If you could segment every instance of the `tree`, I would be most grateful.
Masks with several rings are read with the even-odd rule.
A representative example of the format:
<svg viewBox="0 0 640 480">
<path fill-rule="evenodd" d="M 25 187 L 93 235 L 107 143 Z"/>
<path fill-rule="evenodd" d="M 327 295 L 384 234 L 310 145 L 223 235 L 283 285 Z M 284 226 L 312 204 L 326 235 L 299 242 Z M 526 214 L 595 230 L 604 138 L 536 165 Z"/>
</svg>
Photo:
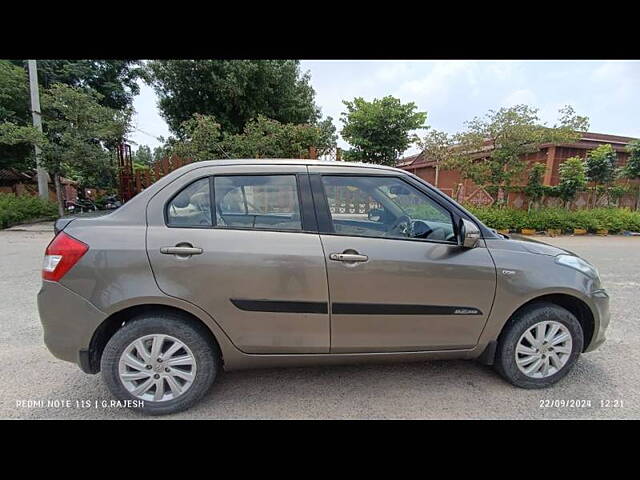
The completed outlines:
<svg viewBox="0 0 640 480">
<path fill-rule="evenodd" d="M 325 119 L 317 122 L 313 125 L 307 125 L 316 128 L 317 130 L 316 136 L 311 140 L 315 142 L 315 145 L 310 145 L 316 147 L 318 156 L 321 157 L 335 151 L 337 146 L 337 141 L 338 137 L 332 116 L 329 116 Z"/>
<path fill-rule="evenodd" d="M 226 135 L 223 142 L 225 151 L 233 157 L 244 158 L 251 157 L 266 158 L 304 158 L 308 156 L 310 147 L 316 147 L 320 156 L 335 147 L 337 138 L 334 126 L 331 134 L 332 123 L 329 118 L 327 123 L 323 126 L 304 124 L 284 124 L 263 116 L 259 116 L 254 120 L 248 123 L 241 135 Z"/>
<path fill-rule="evenodd" d="M 606 191 L 615 178 L 617 155 L 611 144 L 603 144 L 588 153 L 585 159 L 587 180 L 594 183 L 593 207 L 596 206 L 598 199 L 598 187 L 602 186 Z M 609 197 L 607 192 L 607 203 L 609 203 Z"/>
<path fill-rule="evenodd" d="M 214 117 L 200 114 L 194 114 L 192 118 L 182 123 L 180 128 L 183 133 L 181 139 L 171 138 L 167 143 L 167 148 L 170 154 L 184 158 L 188 158 L 194 161 L 200 161 L 224 158 L 229 158 L 220 145 L 222 138 L 220 126 Z"/>
<path fill-rule="evenodd" d="M 564 201 L 567 207 L 569 202 L 575 199 L 577 193 L 584 190 L 587 184 L 586 168 L 585 163 L 580 157 L 571 157 L 564 161 L 559 167 L 559 182 L 556 188 L 559 195 Z"/>
<path fill-rule="evenodd" d="M 345 159 L 393 166 L 401 154 L 412 144 L 419 140 L 418 136 L 410 132 L 417 129 L 425 128 L 426 112 L 416 111 L 417 107 L 413 102 L 402 104 L 400 100 L 390 96 L 368 102 L 359 96 L 352 101 L 342 101 L 347 110 L 341 114 L 341 121 L 344 125 L 340 135 L 354 147 L 345 152 Z"/>
<path fill-rule="evenodd" d="M 541 124 L 538 115 L 538 109 L 525 105 L 517 105 L 509 108 L 504 107 L 496 111 L 492 110 L 482 118 L 477 117 L 466 123 L 466 130 L 454 136 L 454 146 L 451 159 L 446 162 L 446 168 L 459 170 L 464 178 L 468 178 L 477 184 L 496 192 L 505 187 L 509 187 L 520 178 L 527 163 L 525 158 L 526 154 L 537 152 L 544 143 L 567 143 L 579 140 L 580 132 L 588 130 L 588 121 L 586 117 L 577 116 L 570 105 L 561 109 L 559 123 L 551 127 Z"/>
<path fill-rule="evenodd" d="M 133 153 L 132 157 L 132 161 L 137 164 L 149 166 L 149 165 L 153 164 L 154 160 L 154 156 L 152 152 L 150 147 L 146 145 L 140 145 L 138 149 Z"/>
<path fill-rule="evenodd" d="M 140 145 L 136 151 L 132 153 L 132 164 L 134 173 L 145 170 L 149 170 L 154 162 L 154 156 L 152 151 L 150 147 L 146 145 Z"/>
<path fill-rule="evenodd" d="M 105 144 L 118 142 L 125 136 L 129 123 L 128 113 L 110 109 L 99 104 L 101 97 L 98 93 L 88 93 L 81 88 L 59 83 L 42 92 L 43 134 L 31 126 L 22 126 L 6 121 L 0 129 L 0 144 L 36 143 L 42 148 L 44 166 L 54 178 L 60 214 L 64 213 L 63 209 L 60 182 L 60 177 L 64 175 L 78 181 L 81 186 L 87 186 L 107 188 L 113 186 L 115 179 L 115 172 L 111 162 L 111 155 Z"/>
<path fill-rule="evenodd" d="M 138 79 L 143 72 L 138 61 L 124 60 L 38 60 L 38 77 L 42 92 L 59 83 L 75 87 L 90 95 L 97 93 L 93 98 L 102 106 L 123 111 L 128 116 L 134 96 L 139 93 Z M 0 60 L 0 122 L 8 122 L 21 127 L 29 127 L 32 122 L 30 108 L 29 86 L 24 60 Z M 10 167 L 24 170 L 35 167 L 35 159 L 33 153 L 33 145 L 19 141 L 15 143 L 6 143 L 0 146 L 0 168 Z M 112 148 L 114 144 L 108 143 L 107 147 Z"/>
<path fill-rule="evenodd" d="M 31 119 L 29 111 L 29 101 L 28 80 L 25 70 L 5 60 L 0 60 L 0 128 L 10 123 L 11 125 L 5 128 L 2 135 L 4 139 L 0 147 L 0 168 L 14 167 L 22 171 L 34 166 L 33 147 L 21 141 L 14 142 L 15 139 L 20 139 L 25 132 L 17 132 L 14 127 L 19 126 L 27 126 L 31 124 Z"/>
<path fill-rule="evenodd" d="M 577 132 L 586 132 L 589 127 L 589 119 L 585 116 L 580 116 L 575 113 L 575 111 L 571 105 L 566 105 L 559 109 L 559 124 L 553 126 L 555 128 L 568 129 Z"/>
<path fill-rule="evenodd" d="M 34 144 L 41 146 L 47 143 L 46 136 L 31 126 L 21 126 L 7 121 L 0 124 L 0 151 L 4 151 L 7 147 L 28 145 L 32 149 Z"/>
<path fill-rule="evenodd" d="M 46 89 L 57 83 L 61 83 L 76 87 L 94 91 L 100 94 L 99 104 L 113 109 L 120 110 L 130 108 L 133 102 L 133 98 L 139 93 L 139 86 L 137 80 L 145 74 L 140 61 L 134 60 L 38 60 L 38 76 L 41 87 Z M 13 60 L 12 64 L 23 67 L 26 60 Z"/>
<path fill-rule="evenodd" d="M 182 139 L 172 139 L 167 143 L 170 153 L 196 161 L 226 158 L 299 158 L 308 155 L 309 147 L 316 147 L 321 154 L 335 147 L 337 136 L 330 131 L 331 121 L 326 126 L 303 124 L 285 124 L 260 116 L 246 124 L 243 133 L 237 134 L 223 133 L 220 125 L 214 117 L 205 115 L 195 114 L 193 118 L 183 123 L 181 129 L 184 133 Z"/>
<path fill-rule="evenodd" d="M 154 148 L 153 153 L 153 162 L 157 162 L 168 156 L 169 154 L 168 148 L 166 140 L 162 137 L 158 137 L 158 140 L 162 142 L 162 144 Z"/>
<path fill-rule="evenodd" d="M 77 180 L 81 186 L 108 188 L 114 187 L 115 171 L 111 161 L 112 155 L 105 145 L 119 143 L 126 135 L 130 120 L 129 112 L 116 110 L 103 106 L 99 103 L 102 97 L 97 93 L 88 93 L 81 88 L 55 83 L 50 89 L 46 90 L 42 96 L 42 102 L 45 132 L 48 142 L 42 150 L 47 170 L 54 175 L 59 206 L 62 202 L 59 187 L 59 176 L 65 175 Z"/>
<path fill-rule="evenodd" d="M 306 124 L 316 122 L 321 115 L 314 101 L 315 93 L 311 86 L 309 73 L 300 74 L 299 61 L 291 60 L 160 60 L 148 62 L 147 76 L 159 97 L 159 107 L 172 132 L 179 137 L 183 136 L 182 125 L 197 113 L 214 117 L 223 132 L 231 134 L 241 133 L 248 122 L 262 115 L 282 123 Z"/>
<path fill-rule="evenodd" d="M 620 171 L 622 177 L 631 180 L 640 180 L 640 140 L 635 140 L 628 145 L 627 148 L 629 155 L 626 165 Z M 635 208 L 637 211 L 640 207 L 640 182 L 636 186 L 636 197 Z"/>
<path fill-rule="evenodd" d="M 7 121 L 20 123 L 29 120 L 28 104 L 29 100 L 28 81 L 25 70 L 14 65 L 10 62 L 5 60 L 0 60 L 0 121 Z"/>
<path fill-rule="evenodd" d="M 528 210 L 530 211 L 533 204 L 537 204 L 543 197 L 545 192 L 545 188 L 543 184 L 544 175 L 546 170 L 546 165 L 541 163 L 536 163 L 531 166 L 528 175 L 528 181 L 524 190 L 529 200 Z"/>
<path fill-rule="evenodd" d="M 439 181 L 439 172 L 441 165 L 451 157 L 451 139 L 446 132 L 440 131 L 427 127 L 428 131 L 424 138 L 417 142 L 422 151 L 424 158 L 435 162 L 435 185 L 437 188 Z"/>
</svg>

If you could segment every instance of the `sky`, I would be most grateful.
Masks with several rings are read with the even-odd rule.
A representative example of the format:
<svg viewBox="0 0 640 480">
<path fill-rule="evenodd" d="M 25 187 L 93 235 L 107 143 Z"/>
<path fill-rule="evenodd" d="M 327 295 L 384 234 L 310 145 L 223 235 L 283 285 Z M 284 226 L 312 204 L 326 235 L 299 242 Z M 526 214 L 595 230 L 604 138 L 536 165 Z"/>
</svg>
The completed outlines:
<svg viewBox="0 0 640 480">
<path fill-rule="evenodd" d="M 574 107 L 577 114 L 589 116 L 591 132 L 640 137 L 640 61 L 369 61 L 303 61 L 300 70 L 310 72 L 312 85 L 316 93 L 316 103 L 321 107 L 323 117 L 331 116 L 338 130 L 342 127 L 339 114 L 345 109 L 341 101 L 361 97 L 368 101 L 390 95 L 400 98 L 402 102 L 414 102 L 420 111 L 427 111 L 427 125 L 453 134 L 464 129 L 464 122 L 483 115 L 492 109 L 524 103 L 538 108 L 541 120 L 551 125 L 557 121 L 558 109 L 568 104 Z M 141 83 L 141 91 L 134 101 L 136 130 L 130 137 L 135 151 L 141 143 L 153 148 L 161 143 L 154 137 L 169 135 L 169 131 L 157 108 L 157 98 L 152 88 Z M 342 149 L 350 147 L 341 137 L 338 144 Z M 417 149 L 411 148 L 406 153 L 413 153 Z"/>
</svg>

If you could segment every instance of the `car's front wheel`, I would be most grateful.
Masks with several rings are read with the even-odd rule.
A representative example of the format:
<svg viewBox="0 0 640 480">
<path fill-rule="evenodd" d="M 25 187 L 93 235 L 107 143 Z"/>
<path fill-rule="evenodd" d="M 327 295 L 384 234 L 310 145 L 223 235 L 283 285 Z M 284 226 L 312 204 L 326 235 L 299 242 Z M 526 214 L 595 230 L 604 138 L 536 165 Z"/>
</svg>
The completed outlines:
<svg viewBox="0 0 640 480">
<path fill-rule="evenodd" d="M 554 304 L 540 302 L 526 307 L 511 319 L 500 336 L 495 361 L 495 367 L 502 376 L 514 385 L 524 388 L 543 388 L 554 384 L 566 375 L 574 365 L 583 348 L 583 331 L 581 325 L 573 314 L 564 308 Z"/>
<path fill-rule="evenodd" d="M 201 399 L 209 389 L 215 379 L 219 363 L 217 349 L 205 328 L 178 315 L 164 313 L 146 315 L 132 320 L 114 334 L 105 347 L 101 361 L 101 371 L 108 388 L 117 399 L 129 402 L 136 409 L 145 413 L 158 415 L 173 413 L 187 409 Z"/>
</svg>

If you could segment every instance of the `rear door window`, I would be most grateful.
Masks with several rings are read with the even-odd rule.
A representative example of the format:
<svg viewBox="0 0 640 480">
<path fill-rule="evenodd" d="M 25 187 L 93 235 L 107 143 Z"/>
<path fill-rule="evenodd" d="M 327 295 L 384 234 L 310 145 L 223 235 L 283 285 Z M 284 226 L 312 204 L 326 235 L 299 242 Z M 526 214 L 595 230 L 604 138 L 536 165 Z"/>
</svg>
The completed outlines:
<svg viewBox="0 0 640 480">
<path fill-rule="evenodd" d="M 238 175 L 236 176 L 216 176 L 214 180 L 214 191 L 216 218 L 216 226 L 224 228 L 248 228 L 301 231 L 302 225 L 296 175 Z"/>
</svg>

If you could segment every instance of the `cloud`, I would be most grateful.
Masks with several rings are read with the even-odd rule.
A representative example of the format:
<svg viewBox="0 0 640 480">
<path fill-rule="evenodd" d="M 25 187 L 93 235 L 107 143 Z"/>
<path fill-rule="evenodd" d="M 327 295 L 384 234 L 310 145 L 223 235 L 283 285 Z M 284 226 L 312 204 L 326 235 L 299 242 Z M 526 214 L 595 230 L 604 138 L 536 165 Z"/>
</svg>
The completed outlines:
<svg viewBox="0 0 640 480">
<path fill-rule="evenodd" d="M 592 73 L 592 78 L 597 81 L 603 81 L 620 80 L 624 81 L 635 77 L 636 80 L 640 78 L 640 62 L 628 61 L 623 62 L 621 61 L 606 61 Z"/>
<path fill-rule="evenodd" d="M 528 89 L 519 89 L 513 91 L 509 94 L 502 100 L 501 105 L 505 107 L 510 107 L 521 104 L 524 104 L 535 107 L 537 102 L 537 98 L 535 94 L 532 90 Z"/>
<path fill-rule="evenodd" d="M 596 87 L 601 87 L 605 89 L 609 101 L 622 102 L 633 97 L 637 97 L 640 83 L 640 62 L 607 61 L 592 72 L 591 79 Z"/>
<path fill-rule="evenodd" d="M 382 82 L 386 82 L 397 81 L 401 77 L 406 77 L 410 70 L 408 63 L 404 62 L 393 62 L 383 66 L 376 71 L 373 76 L 375 80 Z"/>
<path fill-rule="evenodd" d="M 475 85 L 475 78 L 473 74 L 473 70 L 474 66 L 473 62 L 459 61 L 440 61 L 435 63 L 431 69 L 427 74 L 420 78 L 402 83 L 397 90 L 397 95 L 404 98 L 418 98 L 422 103 L 437 104 L 444 104 L 448 99 L 451 91 L 460 80 L 466 80 L 468 84 Z"/>
<path fill-rule="evenodd" d="M 516 72 L 517 66 L 516 62 L 492 62 L 487 64 L 486 65 L 486 71 L 490 76 L 496 80 L 501 81 L 506 81 L 513 80 Z"/>
</svg>

